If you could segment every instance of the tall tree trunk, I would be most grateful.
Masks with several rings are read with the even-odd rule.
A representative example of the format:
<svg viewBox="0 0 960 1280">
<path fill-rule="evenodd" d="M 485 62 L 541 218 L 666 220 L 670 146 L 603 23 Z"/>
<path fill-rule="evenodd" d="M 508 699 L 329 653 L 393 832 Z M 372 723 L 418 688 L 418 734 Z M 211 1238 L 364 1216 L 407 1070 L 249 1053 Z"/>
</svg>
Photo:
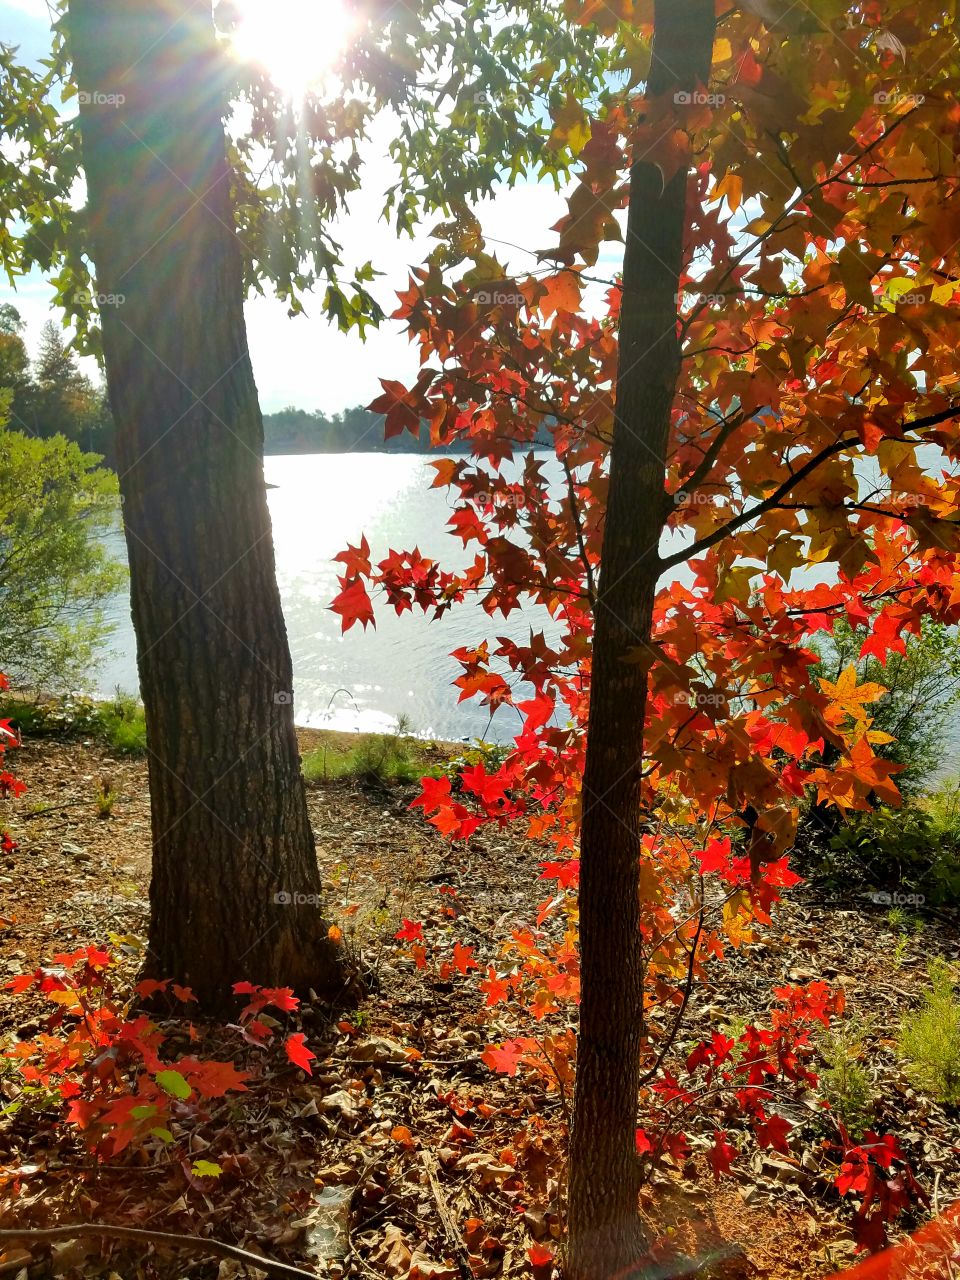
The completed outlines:
<svg viewBox="0 0 960 1280">
<path fill-rule="evenodd" d="M 582 988 L 570 1171 L 566 1280 L 597 1280 L 638 1275 L 645 1246 L 638 1218 L 639 1168 L 635 1147 L 641 1040 L 642 965 L 639 888 L 640 792 L 647 685 L 647 665 L 625 659 L 649 646 L 664 516 L 665 456 L 680 359 L 677 335 L 677 296 L 685 227 L 686 169 L 677 172 L 664 187 L 660 168 L 640 158 L 632 166 L 624 268 L 615 420 L 594 639 L 583 804 L 579 903 Z M 714 0 L 657 0 L 649 96 L 692 89 L 708 81 L 715 25 Z"/>
<path fill-rule="evenodd" d="M 228 989 L 238 979 L 333 994 L 343 988 L 342 969 L 319 908 L 320 883 L 293 722 L 291 662 L 278 591 L 262 467 L 262 421 L 246 342 L 242 256 L 235 229 L 223 122 L 228 83 L 213 32 L 210 6 L 179 0 L 70 0 L 70 34 L 78 84 L 91 251 L 96 267 L 108 390 L 117 428 L 116 442 L 142 695 L 146 713 L 153 842 L 148 972 L 191 985 L 205 1009 L 216 1013 L 235 1006 Z"/>
</svg>

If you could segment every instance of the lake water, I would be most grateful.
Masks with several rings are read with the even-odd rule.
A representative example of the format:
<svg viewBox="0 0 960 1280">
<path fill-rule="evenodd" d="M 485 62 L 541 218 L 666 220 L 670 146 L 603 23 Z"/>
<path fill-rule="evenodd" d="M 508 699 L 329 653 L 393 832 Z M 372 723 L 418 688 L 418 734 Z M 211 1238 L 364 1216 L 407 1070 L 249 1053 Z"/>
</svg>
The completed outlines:
<svg viewBox="0 0 960 1280">
<path fill-rule="evenodd" d="M 375 600 L 377 629 L 355 626 L 345 635 L 328 605 L 339 589 L 333 555 L 366 534 L 375 561 L 391 550 L 418 549 L 451 569 L 464 568 L 475 556 L 445 529 L 452 508 L 445 491 L 428 488 L 435 474 L 424 455 L 352 453 L 266 457 L 265 472 L 274 535 L 279 583 L 293 659 L 296 721 L 302 725 L 354 730 L 389 730 L 403 714 L 417 734 L 455 740 L 484 736 L 491 741 L 508 741 L 521 721 L 518 712 L 502 707 L 491 724 L 488 713 L 474 701 L 457 702 L 459 691 L 451 683 L 463 670 L 449 655 L 454 649 L 503 635 L 525 641 L 531 629 L 553 631 L 547 611 L 531 607 L 491 620 L 474 602 L 453 607 L 440 621 L 429 621 L 416 610 L 398 618 L 391 607 Z M 116 627 L 96 680 L 98 695 L 110 696 L 117 687 L 132 693 L 138 689 L 134 637 L 126 592 L 109 611 Z M 109 541 L 123 555 L 124 541 L 119 530 Z"/>
<path fill-rule="evenodd" d="M 399 617 L 381 600 L 375 602 L 377 629 L 354 626 L 345 636 L 328 605 L 339 589 L 333 555 L 366 533 L 375 561 L 389 550 L 418 549 L 451 570 L 464 568 L 474 558 L 446 528 L 452 507 L 445 491 L 429 487 L 435 473 L 424 455 L 369 453 L 266 457 L 265 472 L 275 543 L 278 577 L 294 665 L 295 714 L 298 724 L 349 730 L 391 730 L 402 715 L 419 735 L 455 740 L 509 741 L 521 721 L 517 711 L 502 707 L 493 719 L 474 699 L 457 703 L 459 690 L 451 684 L 462 669 L 449 655 L 455 649 L 503 636 L 526 641 L 532 629 L 553 636 L 556 629 L 545 610 L 528 606 L 506 617 L 491 618 L 473 601 L 452 608 L 440 621 L 428 621 L 418 610 Z M 109 610 L 116 628 L 96 677 L 96 693 L 107 698 L 117 689 L 137 691 L 135 644 L 126 591 Z M 951 716 L 940 773 L 955 773 L 960 737 L 960 716 Z M 826 565 L 799 568 L 795 580 L 808 583 L 831 576 Z M 552 453 L 543 453 L 544 474 L 562 492 L 563 479 Z M 120 529 L 109 540 L 119 556 L 126 552 Z M 679 534 L 666 537 L 664 551 L 680 546 Z M 693 577 L 684 566 L 676 575 L 688 581 Z"/>
</svg>

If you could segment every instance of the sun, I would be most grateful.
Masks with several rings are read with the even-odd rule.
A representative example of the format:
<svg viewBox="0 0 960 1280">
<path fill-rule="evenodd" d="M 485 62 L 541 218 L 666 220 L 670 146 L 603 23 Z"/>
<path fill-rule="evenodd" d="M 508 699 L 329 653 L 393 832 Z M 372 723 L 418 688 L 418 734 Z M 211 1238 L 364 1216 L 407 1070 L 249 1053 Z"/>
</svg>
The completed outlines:
<svg viewBox="0 0 960 1280">
<path fill-rule="evenodd" d="M 239 21 L 232 37 L 233 48 L 240 59 L 260 65 L 284 96 L 300 99 L 310 90 L 317 87 L 349 40 L 354 27 L 354 20 L 342 0 L 238 0 Z"/>
</svg>

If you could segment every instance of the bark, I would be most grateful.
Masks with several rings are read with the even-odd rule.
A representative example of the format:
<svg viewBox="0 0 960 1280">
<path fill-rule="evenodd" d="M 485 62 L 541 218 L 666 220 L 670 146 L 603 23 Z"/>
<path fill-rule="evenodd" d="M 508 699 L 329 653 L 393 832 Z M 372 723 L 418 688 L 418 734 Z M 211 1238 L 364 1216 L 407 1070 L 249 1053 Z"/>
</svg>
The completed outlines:
<svg viewBox="0 0 960 1280">
<path fill-rule="evenodd" d="M 679 366 L 676 298 L 682 261 L 687 175 L 682 169 L 663 186 L 660 168 L 641 159 L 632 166 L 623 280 L 615 422 L 596 614 L 581 831 L 580 934 L 582 990 L 570 1163 L 566 1280 L 595 1280 L 643 1275 L 644 1242 L 638 1216 L 639 1168 L 635 1150 L 640 1065 L 643 959 L 641 950 L 638 857 L 641 834 L 640 788 L 648 666 L 641 660 L 649 651 L 663 521 L 665 456 Z M 697 88 L 708 80 L 715 23 L 713 0 L 657 0 L 649 95 Z"/>
<path fill-rule="evenodd" d="M 235 229 L 224 127 L 228 83 L 214 37 L 210 8 L 180 0 L 70 0 L 70 40 L 78 82 L 90 249 L 96 268 L 108 392 L 113 410 L 141 688 L 146 713 L 153 837 L 148 973 L 189 984 L 209 1012 L 236 1011 L 229 985 L 240 979 L 332 995 L 343 988 L 343 972 L 319 907 L 320 883 L 293 722 L 291 662 L 279 597 L 262 467 L 262 420 L 246 341 L 242 250 Z"/>
</svg>

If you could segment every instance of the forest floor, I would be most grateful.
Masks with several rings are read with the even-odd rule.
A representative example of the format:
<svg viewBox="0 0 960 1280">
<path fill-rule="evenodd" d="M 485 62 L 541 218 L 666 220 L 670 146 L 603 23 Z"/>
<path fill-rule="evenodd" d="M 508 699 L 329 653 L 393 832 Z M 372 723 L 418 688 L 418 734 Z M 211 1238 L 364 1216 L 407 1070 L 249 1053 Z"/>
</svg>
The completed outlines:
<svg viewBox="0 0 960 1280">
<path fill-rule="evenodd" d="M 513 928 L 531 924 L 546 893 L 536 865 L 546 852 L 512 831 L 483 830 L 464 845 L 451 846 L 408 805 L 415 788 L 370 789 L 341 782 L 311 784 L 309 799 L 331 918 L 377 977 L 374 995 L 336 1020 L 305 1006 L 301 1024 L 317 1060 L 309 1077 L 285 1060 L 281 1045 L 255 1050 L 223 1028 L 200 1028 L 196 1056 L 228 1057 L 253 1074 L 248 1092 L 212 1101 L 204 1117 L 183 1125 L 173 1149 L 156 1142 L 99 1166 L 52 1112 L 25 1107 L 0 1122 L 0 1228 L 103 1221 L 231 1242 L 320 1276 L 428 1280 L 551 1275 L 545 1252 L 559 1236 L 564 1100 L 528 1079 L 492 1073 L 480 1058 L 485 1044 L 518 1034 L 505 1005 L 487 1012 L 473 976 L 443 981 L 434 968 L 419 971 L 394 936 L 403 918 L 424 922 L 424 930 L 471 947 L 483 972 Z M 763 937 L 732 954 L 694 994 L 676 1054 L 697 1038 L 765 1015 L 776 984 L 823 978 L 846 991 L 851 1042 L 867 1073 L 874 1128 L 897 1133 L 937 1211 L 960 1198 L 959 1118 L 910 1088 L 895 1049 L 898 1020 L 921 997 L 929 956 L 960 957 L 957 917 L 927 912 L 911 928 L 871 902 L 806 886 L 790 892 Z M 150 842 L 146 765 L 140 758 L 115 758 L 97 741 L 27 741 L 11 762 L 30 790 L 8 810 L 19 849 L 0 860 L 0 982 L 50 960 L 55 953 L 95 942 L 112 949 L 132 982 L 146 925 Z M 714 1123 L 689 1127 L 695 1155 L 680 1168 L 657 1174 L 642 1195 L 642 1209 L 663 1256 L 690 1258 L 690 1273 L 719 1280 L 830 1276 L 854 1262 L 849 1207 L 840 1203 L 821 1160 L 763 1152 L 739 1157 L 730 1176 L 715 1184 L 703 1155 Z M 241 1263 L 107 1238 L 0 1248 L 0 1276 L 108 1277 L 112 1280 L 225 1280 L 256 1274 Z M 0 1037 L 34 1036 L 42 1013 L 35 996 L 0 993 Z M 105 778 L 117 797 L 110 817 L 98 816 L 94 793 Z M 189 1161 L 201 1154 L 223 1169 L 217 1179 L 193 1177 Z M 7 1101 L 18 1095 L 16 1073 L 0 1071 L 0 1090 Z M 816 1135 L 823 1116 L 813 1106 L 803 1123 Z"/>
</svg>

